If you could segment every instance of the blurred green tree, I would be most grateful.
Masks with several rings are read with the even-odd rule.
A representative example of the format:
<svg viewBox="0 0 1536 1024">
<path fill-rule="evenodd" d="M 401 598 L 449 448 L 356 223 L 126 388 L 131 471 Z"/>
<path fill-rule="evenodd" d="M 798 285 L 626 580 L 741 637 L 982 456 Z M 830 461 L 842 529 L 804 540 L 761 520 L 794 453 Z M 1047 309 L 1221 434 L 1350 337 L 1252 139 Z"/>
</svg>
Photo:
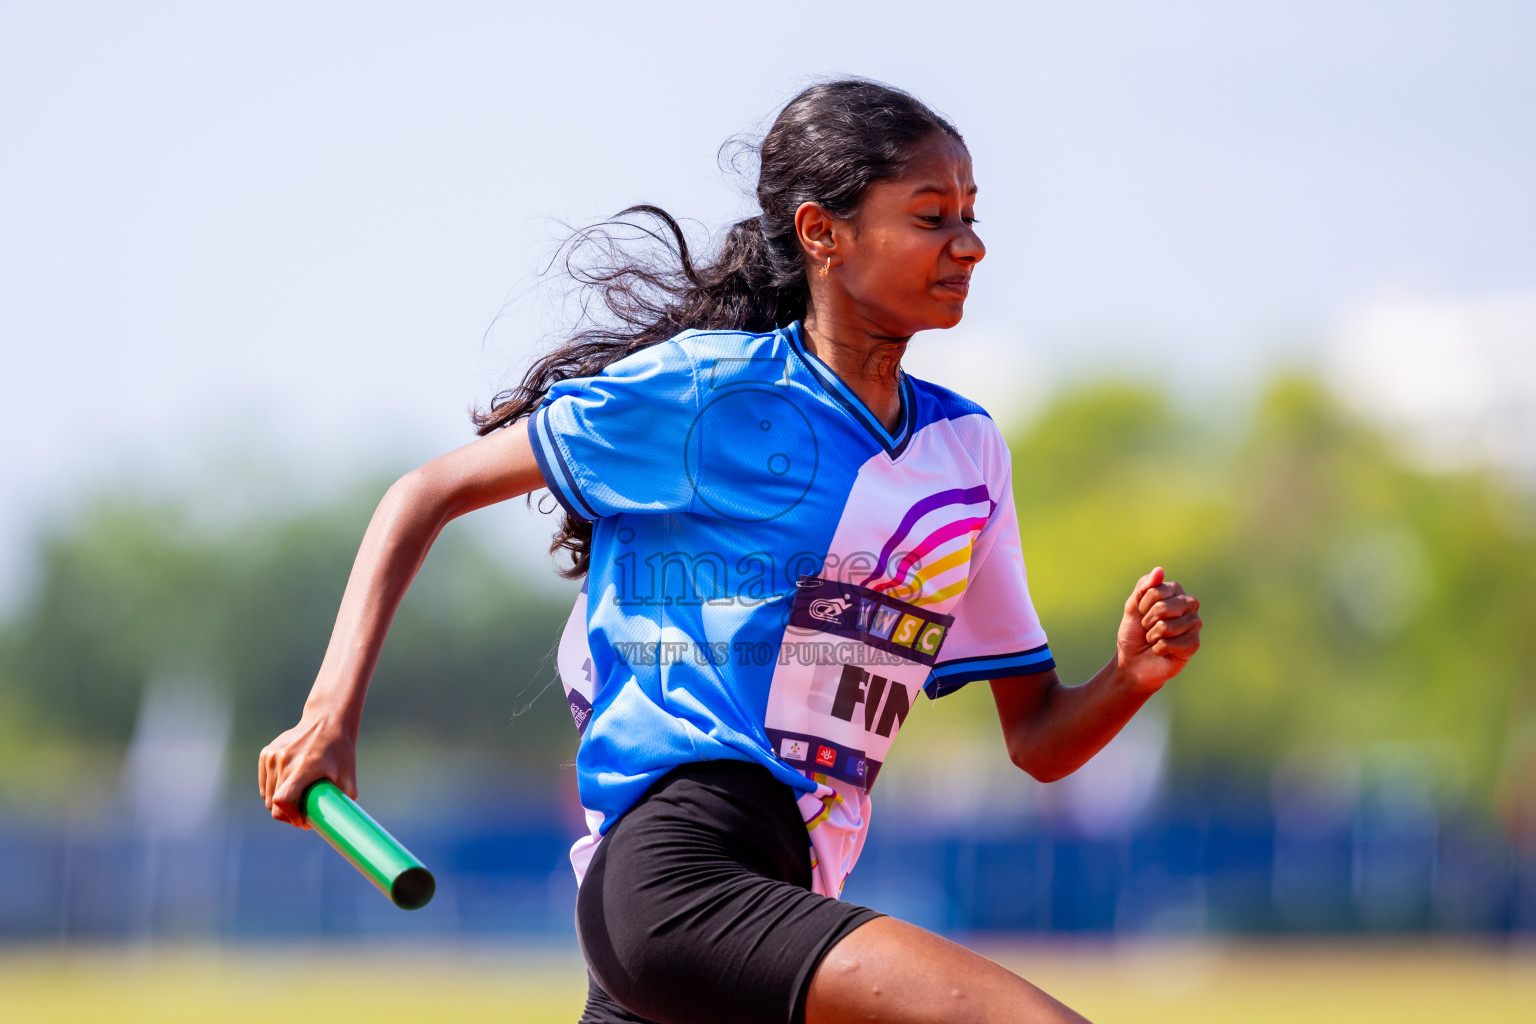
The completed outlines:
<svg viewBox="0 0 1536 1024">
<path fill-rule="evenodd" d="M 1250 422 L 1204 427 L 1175 413 L 1161 394 L 1133 386 L 1094 384 L 1063 396 L 1036 422 L 1013 434 L 1015 492 L 1032 590 L 1066 678 L 1080 681 L 1108 660 L 1122 603 L 1136 577 L 1159 563 L 1202 599 L 1206 633 L 1202 653 L 1159 699 L 1171 710 L 1174 768 L 1185 775 L 1238 772 L 1259 781 L 1280 757 L 1399 744 L 1435 762 L 1424 767 L 1448 790 L 1471 785 L 1485 801 L 1506 754 L 1518 708 L 1530 708 L 1536 695 L 1536 548 L 1528 500 L 1509 482 L 1487 471 L 1431 472 L 1417 468 L 1379 433 L 1347 415 L 1318 383 L 1303 376 L 1273 381 L 1255 405 Z"/>
<path fill-rule="evenodd" d="M 382 486 L 374 485 L 338 502 L 306 512 L 211 527 L 197 521 L 184 501 L 118 497 L 101 498 L 42 543 L 37 586 L 16 617 L 0 633 L 0 709 L 13 717 L 12 731 L 39 731 L 83 748 L 118 751 L 132 733 L 144 686 L 155 675 L 173 675 L 225 690 L 234 708 L 234 768 L 237 775 L 267 740 L 296 721 L 322 657 L 357 546 Z M 486 550 L 471 532 L 455 525 L 440 537 L 398 612 L 369 693 L 364 738 L 407 732 L 427 746 L 473 748 L 550 771 L 574 748 L 574 731 L 556 682 L 552 653 L 569 604 L 542 585 L 535 587 Z M 514 715 L 532 706 L 509 740 Z M 548 687 L 555 696 L 533 702 Z"/>
</svg>

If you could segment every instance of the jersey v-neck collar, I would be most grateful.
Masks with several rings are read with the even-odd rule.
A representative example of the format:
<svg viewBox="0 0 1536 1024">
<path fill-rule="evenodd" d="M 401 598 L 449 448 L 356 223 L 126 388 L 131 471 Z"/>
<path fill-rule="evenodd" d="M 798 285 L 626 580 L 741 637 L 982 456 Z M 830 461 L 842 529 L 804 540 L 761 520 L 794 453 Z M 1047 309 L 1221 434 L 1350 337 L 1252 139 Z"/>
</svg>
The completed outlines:
<svg viewBox="0 0 1536 1024">
<path fill-rule="evenodd" d="M 799 320 L 781 329 L 791 347 L 824 390 L 869 432 L 891 458 L 897 458 L 904 452 L 913 435 L 915 423 L 915 393 L 908 376 L 902 371 L 899 389 L 901 408 L 896 433 L 891 433 L 834 371 L 805 346 Z"/>
</svg>

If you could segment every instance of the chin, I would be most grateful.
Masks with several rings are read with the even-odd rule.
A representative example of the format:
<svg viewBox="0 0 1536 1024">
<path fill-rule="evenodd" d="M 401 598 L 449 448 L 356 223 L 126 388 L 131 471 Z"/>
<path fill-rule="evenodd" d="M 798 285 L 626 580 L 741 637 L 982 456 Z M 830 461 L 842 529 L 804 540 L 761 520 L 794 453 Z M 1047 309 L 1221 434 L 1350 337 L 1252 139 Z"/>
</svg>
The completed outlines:
<svg viewBox="0 0 1536 1024">
<path fill-rule="evenodd" d="M 946 308 L 933 318 L 933 329 L 946 329 L 951 328 L 959 324 L 963 318 L 964 311 L 963 302 Z"/>
<path fill-rule="evenodd" d="M 963 316 L 964 300 L 952 302 L 930 302 L 920 309 L 910 309 L 900 314 L 893 314 L 883 322 L 893 333 L 909 335 L 928 330 L 938 330 L 950 328 L 960 323 Z M 903 325 L 899 330 L 895 327 L 897 323 Z"/>
</svg>

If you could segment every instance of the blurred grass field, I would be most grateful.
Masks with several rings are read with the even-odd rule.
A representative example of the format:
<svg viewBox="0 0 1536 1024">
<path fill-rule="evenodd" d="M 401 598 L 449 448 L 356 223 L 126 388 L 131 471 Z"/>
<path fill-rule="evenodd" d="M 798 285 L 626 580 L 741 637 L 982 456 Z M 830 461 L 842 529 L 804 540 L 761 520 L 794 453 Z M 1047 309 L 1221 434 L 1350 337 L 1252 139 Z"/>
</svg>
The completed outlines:
<svg viewBox="0 0 1536 1024">
<path fill-rule="evenodd" d="M 10 1024 L 86 1021 L 145 1022 L 368 1021 L 372 1024 L 434 1020 L 512 1024 L 573 1024 L 579 1016 L 584 986 L 583 968 L 574 950 L 476 946 L 415 948 L 353 946 L 297 950 L 248 948 L 55 950 L 12 948 L 0 953 L 0 1020 Z M 1230 944 L 990 944 L 977 947 L 1100 1022 L 1252 1022 L 1441 1022 L 1449 1020 L 1528 1023 L 1536 1019 L 1536 948 L 1462 943 L 1303 941 Z"/>
</svg>

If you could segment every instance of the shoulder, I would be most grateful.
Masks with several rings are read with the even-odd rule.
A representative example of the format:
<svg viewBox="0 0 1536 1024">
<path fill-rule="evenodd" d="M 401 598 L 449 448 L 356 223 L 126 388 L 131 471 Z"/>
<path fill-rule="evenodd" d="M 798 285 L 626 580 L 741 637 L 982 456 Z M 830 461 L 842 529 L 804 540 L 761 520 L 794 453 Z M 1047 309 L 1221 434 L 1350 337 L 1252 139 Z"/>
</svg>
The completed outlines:
<svg viewBox="0 0 1536 1024">
<path fill-rule="evenodd" d="M 706 388 L 715 389 L 731 384 L 757 380 L 776 380 L 782 375 L 782 363 L 789 350 L 787 342 L 780 331 L 761 333 L 732 330 L 688 330 L 662 344 L 673 347 L 687 358 Z"/>
<path fill-rule="evenodd" d="M 907 375 L 916 399 L 919 429 L 941 426 L 987 447 L 1007 451 L 1007 445 L 1002 433 L 989 413 L 979 404 L 945 387 Z"/>
<path fill-rule="evenodd" d="M 908 375 L 917 403 L 917 420 L 920 430 L 937 429 L 951 433 L 962 448 L 984 466 L 988 477 L 1009 473 L 1011 465 L 1011 454 L 1004 435 L 988 411 L 976 402 L 940 385 Z"/>
<path fill-rule="evenodd" d="M 921 405 L 928 406 L 927 410 L 935 414 L 927 419 L 931 421 L 940 419 L 957 420 L 967 417 L 979 417 L 991 423 L 991 416 L 981 405 L 943 386 L 907 374 L 907 378 L 911 383 Z"/>
<path fill-rule="evenodd" d="M 751 375 L 752 364 L 759 361 L 775 365 L 782 356 L 777 350 L 785 343 L 779 333 L 756 334 L 744 331 L 714 330 L 688 330 L 618 359 L 603 370 L 603 376 L 651 378 L 663 374 L 686 375 L 699 380 L 705 388 L 718 387 L 738 377 Z"/>
</svg>

